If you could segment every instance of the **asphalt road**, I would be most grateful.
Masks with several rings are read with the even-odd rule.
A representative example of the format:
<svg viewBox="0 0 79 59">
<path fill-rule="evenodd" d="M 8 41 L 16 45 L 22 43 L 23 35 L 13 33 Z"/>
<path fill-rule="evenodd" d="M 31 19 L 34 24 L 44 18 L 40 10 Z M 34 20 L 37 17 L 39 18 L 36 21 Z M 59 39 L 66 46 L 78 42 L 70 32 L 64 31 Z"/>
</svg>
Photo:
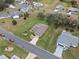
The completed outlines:
<svg viewBox="0 0 79 59">
<path fill-rule="evenodd" d="M 42 58 L 40 59 L 59 59 L 59 58 L 55 56 L 51 53 L 50 53 L 45 50 L 33 45 L 30 43 L 16 36 L 10 32 L 5 30 L 1 28 L 0 29 L 0 35 L 1 33 L 5 35 L 6 40 L 10 40 L 10 39 L 14 40 L 14 44 L 15 44 L 20 47 L 26 51 L 33 53 L 40 57 Z"/>
</svg>

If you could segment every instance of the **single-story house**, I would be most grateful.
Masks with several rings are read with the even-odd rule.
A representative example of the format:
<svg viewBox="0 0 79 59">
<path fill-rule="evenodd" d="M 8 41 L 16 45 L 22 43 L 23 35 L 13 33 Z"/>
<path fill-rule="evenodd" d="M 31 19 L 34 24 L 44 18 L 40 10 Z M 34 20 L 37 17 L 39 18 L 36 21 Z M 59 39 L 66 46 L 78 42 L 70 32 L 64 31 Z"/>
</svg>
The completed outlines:
<svg viewBox="0 0 79 59">
<path fill-rule="evenodd" d="M 7 18 L 11 17 L 11 15 L 10 15 L 6 12 L 0 12 L 0 19 Z"/>
<path fill-rule="evenodd" d="M 4 55 L 2 55 L 1 54 L 0 59 L 10 59 Z"/>
<path fill-rule="evenodd" d="M 62 57 L 63 51 L 71 47 L 75 48 L 76 47 L 77 47 L 79 42 L 79 38 L 75 36 L 74 37 L 71 33 L 64 30 L 58 38 L 57 43 L 57 47 L 54 53 L 54 55 L 60 58 L 61 59 L 62 59 Z"/>
<path fill-rule="evenodd" d="M 12 11 L 14 12 L 10 12 L 10 14 L 13 19 L 20 18 L 21 12 L 19 11 Z"/>
<path fill-rule="evenodd" d="M 20 11 L 24 13 L 29 11 L 32 7 L 26 3 L 22 3 L 24 4 L 21 4 Z"/>
<path fill-rule="evenodd" d="M 79 38 L 75 36 L 74 36 L 69 32 L 65 31 L 64 30 L 60 36 L 59 36 L 57 41 L 57 45 L 60 45 L 64 47 L 64 48 L 77 47 L 79 42 Z"/>
<path fill-rule="evenodd" d="M 33 26 L 31 30 L 34 34 L 40 37 L 43 35 L 48 28 L 48 25 L 42 24 L 37 24 Z"/>
<path fill-rule="evenodd" d="M 70 12 L 79 12 L 79 9 L 77 8 L 70 7 L 68 10 Z"/>
<path fill-rule="evenodd" d="M 79 9 L 77 8 L 70 7 L 67 12 L 67 13 L 65 14 L 70 16 L 78 13 L 79 11 Z"/>
<path fill-rule="evenodd" d="M 41 3 L 37 2 L 33 2 L 34 7 L 37 8 L 45 6 Z"/>
<path fill-rule="evenodd" d="M 14 55 L 10 58 L 13 59 L 21 59 L 21 58 L 15 55 Z"/>
</svg>

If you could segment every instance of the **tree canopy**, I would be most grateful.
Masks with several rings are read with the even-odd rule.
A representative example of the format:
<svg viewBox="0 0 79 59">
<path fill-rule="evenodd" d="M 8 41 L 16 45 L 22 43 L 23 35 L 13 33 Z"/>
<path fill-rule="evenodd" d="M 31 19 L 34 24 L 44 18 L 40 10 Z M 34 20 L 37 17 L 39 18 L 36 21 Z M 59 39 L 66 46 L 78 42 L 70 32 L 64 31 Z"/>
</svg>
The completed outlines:
<svg viewBox="0 0 79 59">
<path fill-rule="evenodd" d="M 12 4 L 16 1 L 14 0 L 0 0 L 0 11 L 2 11 L 10 5 L 8 4 Z"/>
</svg>

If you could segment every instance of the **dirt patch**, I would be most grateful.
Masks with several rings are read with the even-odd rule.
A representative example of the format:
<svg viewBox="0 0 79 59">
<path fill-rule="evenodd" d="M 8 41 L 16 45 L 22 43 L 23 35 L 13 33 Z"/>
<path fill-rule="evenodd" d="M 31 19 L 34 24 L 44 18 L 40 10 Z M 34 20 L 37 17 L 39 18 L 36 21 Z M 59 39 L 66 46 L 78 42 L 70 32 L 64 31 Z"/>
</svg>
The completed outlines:
<svg viewBox="0 0 79 59">
<path fill-rule="evenodd" d="M 76 55 L 79 50 L 79 48 L 72 48 L 71 51 L 72 55 L 76 56 Z"/>
</svg>

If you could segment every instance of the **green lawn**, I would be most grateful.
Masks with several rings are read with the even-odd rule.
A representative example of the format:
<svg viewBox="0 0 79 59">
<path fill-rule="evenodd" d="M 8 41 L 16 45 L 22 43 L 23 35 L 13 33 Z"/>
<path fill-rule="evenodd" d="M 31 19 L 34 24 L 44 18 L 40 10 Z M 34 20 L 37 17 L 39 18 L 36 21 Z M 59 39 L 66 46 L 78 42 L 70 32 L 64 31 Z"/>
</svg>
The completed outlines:
<svg viewBox="0 0 79 59">
<path fill-rule="evenodd" d="M 56 0 L 41 0 L 41 2 L 48 4 L 46 3 L 51 3 Z"/>
<path fill-rule="evenodd" d="M 62 2 L 60 0 L 59 4 L 64 6 L 65 7 L 71 7 L 71 4 L 70 3 Z"/>
<path fill-rule="evenodd" d="M 23 59 L 27 56 L 27 53 L 25 51 L 13 44 L 9 44 L 6 40 L 1 40 L 0 38 L 0 55 L 5 55 L 10 58 L 11 57 L 14 55 L 16 55 Z M 7 52 L 6 53 L 5 48 L 9 47 L 7 46 L 10 46 L 14 48 L 15 49 L 11 52 Z"/>
<path fill-rule="evenodd" d="M 44 20 L 43 19 L 39 20 L 36 16 L 35 14 L 37 13 L 33 13 L 32 17 L 30 17 L 30 18 L 26 20 L 22 20 L 21 23 L 19 22 L 20 25 L 13 26 L 9 26 L 12 24 L 9 24 L 6 28 L 6 26 L 3 28 L 7 29 L 12 32 L 16 35 L 26 40 L 26 41 L 30 41 L 31 40 L 30 37 L 29 33 L 30 35 L 30 30 L 32 27 L 33 26 L 36 24 L 41 23 L 46 24 L 48 23 Z M 60 35 L 63 30 L 63 28 L 57 28 L 56 30 L 54 26 L 51 32 L 50 28 L 50 26 L 47 31 L 46 31 L 42 37 L 41 36 L 37 43 L 37 47 L 38 46 L 52 53 L 54 53 L 56 46 L 57 39 L 59 35 Z M 8 56 L 9 57 L 10 57 L 14 54 L 15 54 L 21 57 L 22 56 L 24 57 L 28 54 L 24 52 L 26 51 L 24 51 L 20 48 L 14 45 L 12 45 L 15 49 L 12 53 L 8 53 L 4 51 L 4 48 L 8 46 L 8 43 L 7 42 L 2 40 L 1 42 L 0 40 L 0 46 L 4 47 L 0 49 L 0 54 L 4 54 Z M 64 58 L 62 59 L 79 59 L 79 51 L 77 52 L 75 56 L 73 55 L 72 54 L 70 50 L 69 50 L 65 52 L 64 53 Z M 62 2 L 60 2 L 58 3 L 66 7 L 67 8 L 71 6 L 70 4 Z M 42 0 L 42 2 L 47 3 L 53 2 L 55 0 Z M 11 18 L 10 20 L 6 19 L 4 20 L 0 20 L 0 22 L 6 21 L 5 22 L 11 23 Z M 25 31 L 29 32 L 28 33 L 28 37 L 27 35 L 26 37 L 21 34 Z M 79 37 L 79 30 L 75 30 L 74 34 Z M 38 59 L 39 59 L 39 57 L 35 58 Z M 79 49 L 79 47 L 77 48 Z"/>
<path fill-rule="evenodd" d="M 15 32 L 14 30 L 14 34 L 28 41 L 30 40 L 30 38 L 26 36 L 26 37 L 21 34 L 25 31 L 27 31 L 29 33 L 33 25 L 34 27 L 35 24 L 42 23 L 46 24 L 46 21 L 43 21 L 36 18 L 31 19 L 33 18 L 26 20 L 19 28 L 18 26 Z"/>
</svg>

